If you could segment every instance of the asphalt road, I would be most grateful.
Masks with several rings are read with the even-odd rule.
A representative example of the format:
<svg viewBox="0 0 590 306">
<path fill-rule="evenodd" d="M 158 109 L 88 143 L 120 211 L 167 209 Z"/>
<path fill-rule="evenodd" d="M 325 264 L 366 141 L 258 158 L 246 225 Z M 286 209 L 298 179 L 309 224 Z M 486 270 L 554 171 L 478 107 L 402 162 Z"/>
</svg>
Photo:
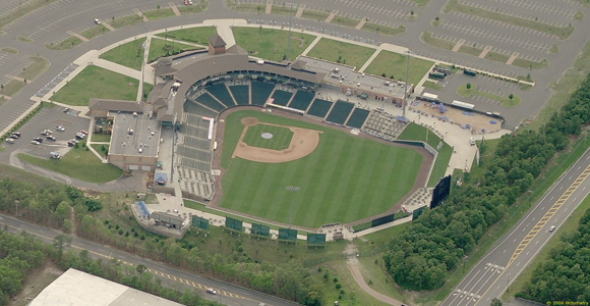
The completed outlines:
<svg viewBox="0 0 590 306">
<path fill-rule="evenodd" d="M 146 259 L 80 238 L 73 237 L 71 247 L 80 250 L 88 250 L 91 257 L 105 259 L 116 258 L 124 264 L 131 265 L 137 265 L 141 264 L 145 265 L 154 276 L 160 278 L 162 282 L 173 288 L 189 288 L 200 292 L 204 298 L 220 302 L 227 305 L 236 306 L 292 306 L 298 304 L 239 287 L 209 278 L 200 276 L 184 271 L 156 262 Z M 9 226 L 9 232 L 18 233 L 24 231 L 37 237 L 44 243 L 51 244 L 54 237 L 61 233 L 48 228 L 38 226 L 3 215 L 0 215 L 0 228 L 3 228 L 5 224 Z M 216 295 L 205 294 L 206 288 L 213 288 L 220 293 Z"/>
<path fill-rule="evenodd" d="M 492 299 L 503 295 L 512 283 L 554 234 L 548 230 L 552 226 L 560 227 L 590 191 L 590 182 L 587 178 L 590 174 L 590 149 L 577 161 L 528 213 L 506 234 L 495 244 L 482 260 L 475 265 L 447 299 L 440 306 L 486 306 L 490 304 Z"/>
</svg>

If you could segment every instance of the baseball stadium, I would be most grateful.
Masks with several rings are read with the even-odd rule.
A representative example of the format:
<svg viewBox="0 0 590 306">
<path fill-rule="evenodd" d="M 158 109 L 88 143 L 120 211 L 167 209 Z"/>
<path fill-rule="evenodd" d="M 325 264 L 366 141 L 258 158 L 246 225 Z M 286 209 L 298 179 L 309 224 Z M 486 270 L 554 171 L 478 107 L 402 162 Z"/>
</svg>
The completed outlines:
<svg viewBox="0 0 590 306">
<path fill-rule="evenodd" d="M 292 63 L 280 63 L 251 59 L 246 51 L 237 45 L 226 49 L 222 39 L 216 35 L 210 38 L 208 50 L 162 59 L 153 65 L 155 72 L 154 88 L 148 97 L 146 105 L 149 118 L 155 117 L 162 127 L 155 176 L 154 191 L 178 194 L 226 211 L 260 219 L 276 224 L 287 224 L 306 229 L 315 229 L 326 224 L 350 224 L 399 211 L 412 194 L 424 190 L 434 163 L 436 152 L 422 143 L 396 140 L 409 122 L 403 118 L 347 101 L 352 95 L 399 104 L 413 88 L 356 72 L 354 68 L 310 58 L 300 58 Z M 124 169 L 132 165 L 124 162 L 134 160 L 126 156 L 118 165 Z M 164 161 L 164 151 L 171 150 L 170 162 Z"/>
</svg>

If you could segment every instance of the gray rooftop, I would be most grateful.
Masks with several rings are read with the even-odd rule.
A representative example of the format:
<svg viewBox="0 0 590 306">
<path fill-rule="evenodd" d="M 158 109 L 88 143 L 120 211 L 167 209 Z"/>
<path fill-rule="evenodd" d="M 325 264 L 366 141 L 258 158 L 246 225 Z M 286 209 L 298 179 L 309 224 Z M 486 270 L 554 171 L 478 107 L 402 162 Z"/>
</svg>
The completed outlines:
<svg viewBox="0 0 590 306">
<path fill-rule="evenodd" d="M 304 65 L 298 62 L 303 61 L 306 68 L 301 68 L 326 75 L 322 82 L 337 85 L 348 85 L 352 88 L 359 88 L 362 90 L 403 99 L 404 95 L 405 83 L 393 80 L 371 75 L 358 72 L 353 67 L 308 57 L 300 56 L 297 61 L 292 65 L 299 67 Z"/>
<path fill-rule="evenodd" d="M 182 305 L 129 287 L 71 268 L 50 284 L 34 299 L 30 302 L 29 306 L 53 306 L 57 305 L 62 306 L 180 306 Z"/>
<path fill-rule="evenodd" d="M 143 112 L 144 107 L 146 102 L 138 101 L 114 100 L 105 99 L 101 99 L 91 98 L 89 101 L 89 109 L 92 110 L 122 111 L 129 112 Z"/>
<path fill-rule="evenodd" d="M 148 156 L 156 156 L 160 138 L 161 126 L 154 116 L 150 120 L 145 112 L 134 117 L 132 113 L 120 112 L 122 113 L 110 112 L 114 118 L 111 144 L 109 154 L 135 155 Z M 133 129 L 133 134 L 129 136 L 128 129 Z M 139 153 L 140 147 L 144 152 Z"/>
<path fill-rule="evenodd" d="M 216 34 L 215 34 L 209 38 L 209 43 L 215 48 L 223 47 L 227 45 L 226 44 L 224 40 L 222 39 L 220 35 Z"/>
</svg>

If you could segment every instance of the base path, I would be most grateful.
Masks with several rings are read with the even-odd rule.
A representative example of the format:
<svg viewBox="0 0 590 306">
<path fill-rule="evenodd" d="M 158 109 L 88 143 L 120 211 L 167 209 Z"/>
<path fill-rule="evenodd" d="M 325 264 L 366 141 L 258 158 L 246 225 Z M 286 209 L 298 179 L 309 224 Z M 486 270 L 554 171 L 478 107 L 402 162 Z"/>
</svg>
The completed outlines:
<svg viewBox="0 0 590 306">
<path fill-rule="evenodd" d="M 272 163 L 281 163 L 296 160 L 304 157 L 313 152 L 318 145 L 320 139 L 319 135 L 321 131 L 264 123 L 266 125 L 289 128 L 293 133 L 292 139 L 288 148 L 281 151 L 250 146 L 242 141 L 249 127 L 254 126 L 258 124 L 258 119 L 249 117 L 240 120 L 245 127 L 241 135 L 237 145 L 233 153 L 232 158 L 238 157 L 243 159 L 257 162 Z"/>
</svg>

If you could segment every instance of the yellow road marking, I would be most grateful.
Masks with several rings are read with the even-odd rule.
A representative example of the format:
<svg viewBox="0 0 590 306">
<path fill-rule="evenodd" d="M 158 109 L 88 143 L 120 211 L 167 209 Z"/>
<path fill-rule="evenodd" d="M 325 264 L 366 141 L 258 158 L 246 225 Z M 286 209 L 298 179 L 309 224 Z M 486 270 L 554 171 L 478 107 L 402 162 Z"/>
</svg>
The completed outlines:
<svg viewBox="0 0 590 306">
<path fill-rule="evenodd" d="M 554 204 L 537 223 L 520 243 L 511 257 L 506 267 L 510 266 L 514 261 L 532 240 L 541 230 L 551 218 L 561 207 L 570 197 L 577 189 L 581 184 L 590 174 L 590 166 L 588 166 L 579 176 L 568 188 Z"/>
</svg>

